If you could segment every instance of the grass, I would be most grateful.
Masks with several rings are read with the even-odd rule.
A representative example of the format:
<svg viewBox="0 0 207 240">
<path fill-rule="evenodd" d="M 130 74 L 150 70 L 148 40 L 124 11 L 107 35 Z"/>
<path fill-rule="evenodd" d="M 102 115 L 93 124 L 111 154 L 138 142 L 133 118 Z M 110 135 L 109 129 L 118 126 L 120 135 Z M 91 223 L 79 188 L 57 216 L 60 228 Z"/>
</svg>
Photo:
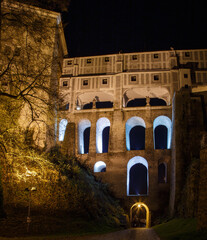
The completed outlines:
<svg viewBox="0 0 207 240">
<path fill-rule="evenodd" d="M 31 225 L 31 233 L 26 233 L 26 225 L 22 226 L 18 223 L 21 221 L 16 221 L 15 224 L 8 227 L 8 221 L 7 224 L 7 228 L 0 228 L 0 240 L 7 240 L 12 238 L 12 240 L 18 239 L 19 240 L 33 240 L 62 239 L 66 239 L 78 236 L 84 236 L 97 235 L 111 232 L 120 230 L 122 228 L 116 226 L 112 227 L 100 222 L 90 220 L 86 221 L 80 218 L 74 218 L 72 219 L 65 219 L 65 221 L 61 219 L 55 218 L 53 219 L 48 217 L 46 222 L 41 221 L 39 218 L 39 222 L 32 221 Z M 47 223 L 52 227 L 57 228 L 57 231 L 51 232 L 51 229 L 48 229 Z M 13 233 L 8 235 L 7 232 Z M 41 232 L 40 230 L 41 227 Z"/>
<path fill-rule="evenodd" d="M 169 222 L 154 226 L 153 228 L 162 240 L 206 240 L 207 238 L 207 230 L 205 231 L 197 231 L 196 226 L 196 220 L 194 219 L 174 219 L 170 221 Z"/>
</svg>

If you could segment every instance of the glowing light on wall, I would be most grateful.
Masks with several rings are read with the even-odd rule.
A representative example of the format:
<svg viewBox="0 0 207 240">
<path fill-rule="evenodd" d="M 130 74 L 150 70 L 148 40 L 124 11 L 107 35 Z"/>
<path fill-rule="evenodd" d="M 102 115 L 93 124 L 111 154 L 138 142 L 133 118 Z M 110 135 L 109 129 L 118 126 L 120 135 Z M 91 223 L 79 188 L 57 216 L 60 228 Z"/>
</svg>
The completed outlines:
<svg viewBox="0 0 207 240">
<path fill-rule="evenodd" d="M 167 138 L 167 149 L 170 149 L 171 147 L 172 130 L 172 124 L 171 119 L 166 116 L 162 116 L 164 115 L 158 117 L 154 120 L 153 125 L 153 133 L 155 133 L 155 129 L 156 127 L 160 125 L 164 125 L 167 129 L 168 130 L 167 133 L 168 131 Z M 154 149 L 155 147 L 155 134 L 154 135 Z"/>
<path fill-rule="evenodd" d="M 68 121 L 66 119 L 62 119 L 59 124 L 59 141 L 63 141 L 64 140 L 65 132 Z"/>
<path fill-rule="evenodd" d="M 149 183 L 148 170 L 148 162 L 144 158 L 140 156 L 135 156 L 137 157 L 132 157 L 134 158 L 130 159 L 127 165 L 127 196 L 131 196 L 133 195 L 129 194 L 130 182 L 130 169 L 136 164 L 141 164 L 145 166 L 147 170 L 147 194 L 148 192 Z M 137 195 L 140 195 L 138 192 Z"/>
<path fill-rule="evenodd" d="M 99 153 L 103 153 L 103 136 L 102 138 L 104 128 L 109 127 L 110 127 L 110 123 L 109 119 L 108 119 L 104 117 L 102 118 L 101 118 L 97 121 L 96 126 L 96 152 Z"/>
<path fill-rule="evenodd" d="M 95 163 L 94 168 L 94 172 L 105 172 L 106 170 L 106 165 L 103 161 L 99 161 Z"/>
<path fill-rule="evenodd" d="M 129 152 L 130 148 L 130 137 L 129 135 L 132 128 L 136 126 L 141 126 L 145 128 L 146 128 L 146 126 L 144 120 L 142 118 L 134 116 L 135 117 L 133 117 L 129 119 L 128 120 L 126 123 L 126 147 Z"/>
<path fill-rule="evenodd" d="M 78 127 L 79 143 L 79 152 L 80 154 L 84 154 L 84 133 L 85 129 L 91 127 L 91 123 L 88 119 L 84 119 L 82 120 L 78 123 Z"/>
</svg>

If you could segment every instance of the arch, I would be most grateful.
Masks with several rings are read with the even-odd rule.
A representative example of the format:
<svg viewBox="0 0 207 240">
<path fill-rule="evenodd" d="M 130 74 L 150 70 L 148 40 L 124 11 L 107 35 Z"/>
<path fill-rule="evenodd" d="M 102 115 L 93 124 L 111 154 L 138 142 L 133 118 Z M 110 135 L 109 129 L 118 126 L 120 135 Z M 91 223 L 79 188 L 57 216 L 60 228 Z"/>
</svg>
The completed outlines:
<svg viewBox="0 0 207 240">
<path fill-rule="evenodd" d="M 109 135 L 110 129 L 110 122 L 108 118 L 103 117 L 99 119 L 98 119 L 96 123 L 96 151 L 97 153 L 101 153 L 108 152 Z"/>
<path fill-rule="evenodd" d="M 94 168 L 94 172 L 106 172 L 106 165 L 103 161 L 99 161 L 95 163 Z"/>
<path fill-rule="evenodd" d="M 167 164 L 163 162 L 164 163 L 160 163 L 158 167 L 158 183 L 167 183 Z"/>
<path fill-rule="evenodd" d="M 62 119 L 59 124 L 59 141 L 63 141 L 64 140 L 65 132 L 68 121 L 66 119 Z"/>
<path fill-rule="evenodd" d="M 154 141 L 154 149 L 158 149 L 156 147 L 156 141 L 159 136 L 156 134 L 155 129 L 159 126 L 165 126 L 163 127 L 159 127 L 157 131 L 159 132 L 164 135 L 161 137 L 166 137 L 167 139 L 167 144 L 166 148 L 169 149 L 171 148 L 172 128 L 172 123 L 170 118 L 166 116 L 161 115 L 154 120 L 153 125 Z M 166 130 L 166 134 L 164 133 Z"/>
<path fill-rule="evenodd" d="M 171 98 L 170 93 L 168 88 L 160 86 L 158 87 L 132 87 L 134 88 L 128 89 L 123 93 L 123 107 L 126 107 L 129 101 L 136 99 L 145 99 L 146 101 L 146 96 L 147 96 L 151 99 L 156 98 L 162 100 L 166 102 L 166 105 L 170 105 L 171 101 Z"/>
<path fill-rule="evenodd" d="M 114 98 L 112 93 L 111 92 L 103 91 L 95 91 L 91 92 L 85 92 L 79 95 L 78 96 L 76 99 L 76 109 L 77 107 L 80 109 L 88 109 L 92 108 L 93 104 L 92 103 L 95 98 L 96 100 L 96 108 L 109 108 L 113 107 L 113 100 Z"/>
<path fill-rule="evenodd" d="M 148 162 L 144 158 L 140 156 L 136 156 L 129 160 L 128 164 L 127 165 L 127 196 L 135 196 L 148 195 L 149 180 L 148 173 Z"/>
<path fill-rule="evenodd" d="M 126 130 L 126 147 L 128 151 L 133 150 L 131 149 L 130 136 L 130 132 L 133 128 L 137 126 L 142 127 L 140 128 L 144 133 L 144 137 L 142 137 L 139 141 L 143 147 L 141 148 L 144 149 L 145 147 L 145 130 L 146 126 L 144 121 L 141 117 L 137 117 L 136 116 L 132 117 L 127 121 L 125 126 Z"/>
<path fill-rule="evenodd" d="M 89 147 L 90 133 L 91 122 L 87 119 L 85 119 L 81 120 L 78 124 L 78 135 L 79 143 L 78 150 L 79 148 L 79 153 L 82 154 L 88 153 L 87 150 Z"/>
<path fill-rule="evenodd" d="M 149 228 L 150 226 L 150 212 L 148 206 L 142 202 L 138 202 L 134 204 L 133 204 L 131 208 L 130 209 L 130 223 L 132 223 L 132 212 L 134 207 L 139 208 L 143 206 L 145 208 L 146 212 L 146 228 Z"/>
</svg>

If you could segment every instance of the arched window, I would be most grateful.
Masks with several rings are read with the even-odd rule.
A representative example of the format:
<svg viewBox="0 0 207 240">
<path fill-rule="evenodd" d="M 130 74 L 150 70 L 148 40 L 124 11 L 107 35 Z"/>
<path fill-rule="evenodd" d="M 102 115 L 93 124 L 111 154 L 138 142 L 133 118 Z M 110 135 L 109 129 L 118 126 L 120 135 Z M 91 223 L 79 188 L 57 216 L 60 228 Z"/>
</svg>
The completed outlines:
<svg viewBox="0 0 207 240">
<path fill-rule="evenodd" d="M 85 119 L 84 119 L 80 121 L 78 125 L 79 144 L 79 153 L 81 154 L 85 154 L 89 152 L 90 133 L 91 122 L 89 120 Z"/>
<path fill-rule="evenodd" d="M 147 195 L 148 193 L 148 187 L 149 183 L 148 178 L 148 164 L 146 160 L 143 157 L 137 156 L 135 157 L 134 157 L 128 162 L 127 167 L 127 195 L 130 196 L 134 196 Z"/>
<path fill-rule="evenodd" d="M 127 150 L 141 150 L 145 149 L 145 130 L 146 126 L 145 123 L 143 119 L 139 117 L 131 117 L 126 123 L 126 146 Z"/>
<path fill-rule="evenodd" d="M 167 181 L 167 167 L 166 163 L 161 163 L 160 165 L 159 163 L 158 170 L 158 183 L 166 183 Z"/>
<path fill-rule="evenodd" d="M 106 172 L 106 165 L 103 161 L 99 161 L 95 163 L 94 168 L 94 172 Z"/>
<path fill-rule="evenodd" d="M 59 124 L 59 141 L 63 141 L 64 140 L 65 132 L 68 121 L 66 119 L 62 119 Z"/>
<path fill-rule="evenodd" d="M 104 117 L 98 120 L 96 124 L 96 152 L 99 153 L 103 153 L 108 152 L 109 137 L 110 127 L 110 120 Z"/>
<path fill-rule="evenodd" d="M 156 118 L 153 123 L 154 141 L 154 148 L 157 149 L 170 149 L 171 145 L 171 141 L 172 127 L 171 120 L 166 116 L 160 116 Z"/>
</svg>

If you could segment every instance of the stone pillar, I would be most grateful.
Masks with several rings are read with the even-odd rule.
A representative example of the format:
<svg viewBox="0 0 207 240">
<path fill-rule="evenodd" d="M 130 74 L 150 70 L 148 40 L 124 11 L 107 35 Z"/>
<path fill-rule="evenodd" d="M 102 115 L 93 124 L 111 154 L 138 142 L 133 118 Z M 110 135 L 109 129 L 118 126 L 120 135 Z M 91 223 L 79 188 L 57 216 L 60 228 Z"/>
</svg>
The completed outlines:
<svg viewBox="0 0 207 240">
<path fill-rule="evenodd" d="M 91 121 L 90 137 L 89 146 L 89 154 L 94 153 L 96 153 L 96 118 L 94 118 L 93 121 Z M 94 112 L 93 114 L 95 115 Z"/>
</svg>

